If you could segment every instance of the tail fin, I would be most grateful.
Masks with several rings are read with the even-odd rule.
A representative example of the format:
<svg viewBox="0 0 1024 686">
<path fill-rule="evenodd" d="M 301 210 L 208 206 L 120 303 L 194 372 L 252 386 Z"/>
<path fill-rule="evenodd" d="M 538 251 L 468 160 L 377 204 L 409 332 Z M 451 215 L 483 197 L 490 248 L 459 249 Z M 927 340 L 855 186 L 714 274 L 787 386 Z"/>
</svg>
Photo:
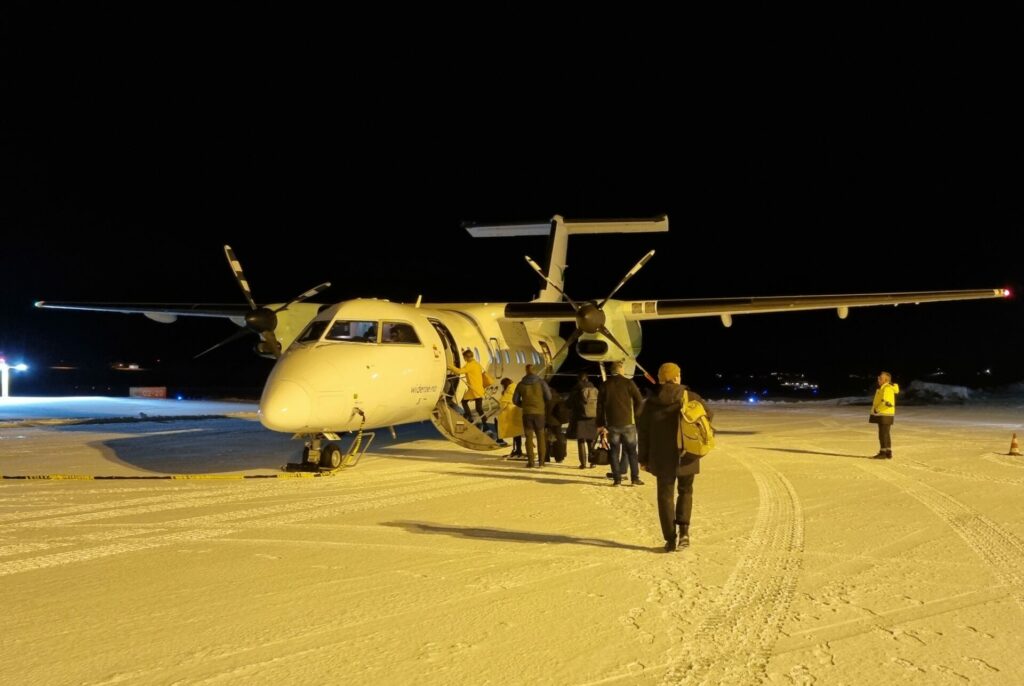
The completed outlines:
<svg viewBox="0 0 1024 686">
<path fill-rule="evenodd" d="M 564 289 L 568 239 L 569 235 L 590 234 L 623 233 L 668 232 L 668 216 L 664 215 L 650 219 L 592 220 L 566 220 L 560 215 L 556 215 L 547 223 L 518 223 L 485 225 L 464 223 L 464 228 L 475 238 L 541 235 L 549 235 L 547 254 L 547 274 L 549 279 Z M 554 287 L 547 285 L 538 295 L 536 300 L 542 302 L 561 302 L 561 296 Z"/>
</svg>

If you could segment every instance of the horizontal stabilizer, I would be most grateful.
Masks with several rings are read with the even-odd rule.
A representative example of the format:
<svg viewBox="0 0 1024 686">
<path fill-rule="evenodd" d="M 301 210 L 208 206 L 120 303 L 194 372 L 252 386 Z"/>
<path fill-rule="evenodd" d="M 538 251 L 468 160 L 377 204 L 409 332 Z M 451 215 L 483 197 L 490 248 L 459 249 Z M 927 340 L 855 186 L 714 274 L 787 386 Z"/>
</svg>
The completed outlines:
<svg viewBox="0 0 1024 686">
<path fill-rule="evenodd" d="M 603 220 L 566 220 L 557 215 L 549 222 L 538 222 L 483 224 L 464 222 L 463 227 L 475 238 L 513 237 L 520 236 L 547 236 L 551 234 L 553 226 L 557 223 L 565 227 L 566 235 L 668 232 L 668 218 L 666 214 L 655 218 Z"/>
</svg>

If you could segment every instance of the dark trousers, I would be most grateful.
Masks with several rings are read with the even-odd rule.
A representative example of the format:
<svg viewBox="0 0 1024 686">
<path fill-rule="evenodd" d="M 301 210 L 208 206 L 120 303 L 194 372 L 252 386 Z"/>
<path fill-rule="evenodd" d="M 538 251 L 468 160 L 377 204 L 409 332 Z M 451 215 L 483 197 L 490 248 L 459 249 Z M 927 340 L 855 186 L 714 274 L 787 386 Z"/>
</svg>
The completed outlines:
<svg viewBox="0 0 1024 686">
<path fill-rule="evenodd" d="M 676 477 L 666 478 L 661 476 L 657 477 L 657 497 L 660 522 L 665 541 L 677 539 L 676 526 L 677 522 L 688 530 L 692 511 L 694 474 Z M 678 489 L 678 499 L 675 497 Z"/>
<path fill-rule="evenodd" d="M 636 482 L 639 478 L 638 453 L 638 433 L 635 425 L 627 425 L 623 426 L 608 426 L 609 453 L 611 470 L 615 484 L 620 482 L 622 476 L 629 470 L 631 480 Z"/>
<path fill-rule="evenodd" d="M 578 439 L 578 452 L 581 465 L 586 465 L 588 464 L 593 442 L 592 440 Z"/>
<path fill-rule="evenodd" d="M 471 401 L 464 398 L 461 402 L 462 406 L 464 409 L 465 415 L 464 415 L 467 420 L 472 421 L 472 417 L 469 403 Z M 476 410 L 480 420 L 483 420 L 483 398 L 476 398 L 475 401 Z"/>
<path fill-rule="evenodd" d="M 538 464 L 543 465 L 547 457 L 547 444 L 545 432 L 545 415 L 524 414 L 523 416 L 524 434 L 525 432 L 527 455 L 529 464 L 533 466 L 535 458 L 539 459 Z"/>
<path fill-rule="evenodd" d="M 880 447 L 880 452 L 892 453 L 891 442 L 891 437 L 890 433 L 891 429 L 891 424 L 883 423 L 878 423 L 878 432 Z"/>
</svg>

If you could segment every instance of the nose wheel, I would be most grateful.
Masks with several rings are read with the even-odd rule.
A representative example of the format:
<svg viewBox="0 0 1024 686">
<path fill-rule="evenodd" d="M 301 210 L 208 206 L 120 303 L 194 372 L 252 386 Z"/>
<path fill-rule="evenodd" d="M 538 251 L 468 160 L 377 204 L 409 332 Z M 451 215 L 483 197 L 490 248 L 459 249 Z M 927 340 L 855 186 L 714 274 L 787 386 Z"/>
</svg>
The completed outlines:
<svg viewBox="0 0 1024 686">
<path fill-rule="evenodd" d="M 289 463 L 282 468 L 286 471 L 330 472 L 346 468 L 354 467 L 369 448 L 375 436 L 374 432 L 365 432 L 359 429 L 346 449 L 342 444 L 342 437 L 334 433 L 323 433 L 305 437 L 305 445 L 302 451 L 302 458 L 299 464 Z"/>
</svg>

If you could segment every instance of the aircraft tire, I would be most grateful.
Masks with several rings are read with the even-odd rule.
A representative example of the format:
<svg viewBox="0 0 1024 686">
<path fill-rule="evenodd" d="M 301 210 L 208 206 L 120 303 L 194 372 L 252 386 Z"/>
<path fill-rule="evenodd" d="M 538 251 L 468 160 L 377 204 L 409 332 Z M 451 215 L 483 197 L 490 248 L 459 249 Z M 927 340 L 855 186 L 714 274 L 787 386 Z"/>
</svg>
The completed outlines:
<svg viewBox="0 0 1024 686">
<path fill-rule="evenodd" d="M 337 445 L 329 444 L 321 451 L 320 467 L 327 469 L 336 469 L 340 467 L 342 462 L 342 454 L 340 449 Z"/>
</svg>

